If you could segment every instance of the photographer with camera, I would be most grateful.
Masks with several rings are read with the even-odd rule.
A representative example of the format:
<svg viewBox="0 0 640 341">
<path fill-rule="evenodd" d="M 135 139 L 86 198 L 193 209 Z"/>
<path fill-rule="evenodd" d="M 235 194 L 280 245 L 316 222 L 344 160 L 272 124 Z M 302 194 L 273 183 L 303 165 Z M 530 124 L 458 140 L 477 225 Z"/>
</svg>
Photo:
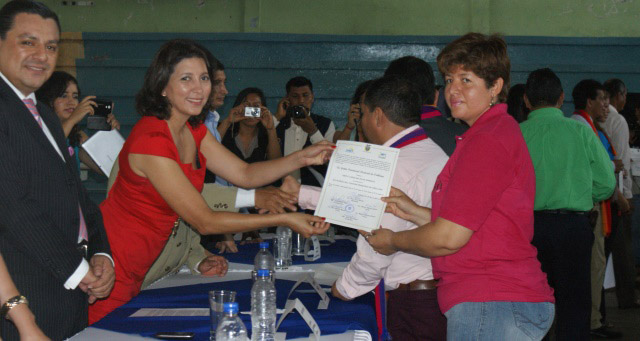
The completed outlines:
<svg viewBox="0 0 640 341">
<path fill-rule="evenodd" d="M 286 96 L 278 103 L 278 107 L 275 117 L 276 132 L 282 153 L 285 156 L 323 140 L 332 141 L 335 133 L 335 124 L 328 118 L 311 112 L 311 108 L 314 102 L 313 84 L 310 80 L 299 75 L 289 80 L 286 85 Z M 306 185 L 321 186 L 326 170 L 326 166 L 312 166 L 293 171 L 292 176 Z"/>
<path fill-rule="evenodd" d="M 354 94 L 351 99 L 349 110 L 347 114 L 347 123 L 342 131 L 336 131 L 333 140 L 334 143 L 340 140 L 351 140 L 351 135 L 354 129 L 356 130 L 354 141 L 364 142 L 364 138 L 360 121 L 362 112 L 361 109 L 360 104 L 367 89 L 373 80 L 361 82 L 356 89 Z"/>
<path fill-rule="evenodd" d="M 256 162 L 275 159 L 282 156 L 276 134 L 273 119 L 271 114 L 266 106 L 266 99 L 262 90 L 254 87 L 250 87 L 242 90 L 238 95 L 233 105 L 234 109 L 238 108 L 239 110 L 233 110 L 229 116 L 236 115 L 237 119 L 231 124 L 231 128 L 226 130 L 222 136 L 222 144 L 237 156 L 248 163 Z"/>
<path fill-rule="evenodd" d="M 60 120 L 69 146 L 69 152 L 75 159 L 79 171 L 81 161 L 97 174 L 104 174 L 90 156 L 80 147 L 89 137 L 85 132 L 81 130 L 78 124 L 85 116 L 89 115 L 95 118 L 94 122 L 87 122 L 90 129 L 104 130 L 119 129 L 120 124 L 111 111 L 113 106 L 113 102 L 96 100 L 96 96 L 87 96 L 80 101 L 80 90 L 76 78 L 67 72 L 55 71 L 49 79 L 35 93 L 37 99 L 52 108 Z"/>
</svg>

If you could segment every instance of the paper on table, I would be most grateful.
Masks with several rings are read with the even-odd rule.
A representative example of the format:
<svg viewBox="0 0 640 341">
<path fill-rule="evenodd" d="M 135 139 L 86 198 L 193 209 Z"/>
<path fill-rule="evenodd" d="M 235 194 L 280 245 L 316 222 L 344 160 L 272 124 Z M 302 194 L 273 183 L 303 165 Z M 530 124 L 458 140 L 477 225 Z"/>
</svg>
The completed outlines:
<svg viewBox="0 0 640 341">
<path fill-rule="evenodd" d="M 380 198 L 388 195 L 389 193 L 399 153 L 399 149 L 359 142 L 349 141 L 338 141 L 330 161 L 327 173 L 316 210 L 314 215 L 323 217 L 329 222 L 355 229 L 369 231 L 379 228 L 386 205 Z"/>
<path fill-rule="evenodd" d="M 141 308 L 129 316 L 132 317 L 150 317 L 173 316 L 209 316 L 210 314 L 209 308 L 170 308 L 166 309 L 156 308 Z"/>
<path fill-rule="evenodd" d="M 108 177 L 114 164 L 125 141 L 118 131 L 114 129 L 107 131 L 99 131 L 92 135 L 82 146 L 84 150 L 88 153 L 93 160 L 100 168 L 107 177 Z"/>
</svg>

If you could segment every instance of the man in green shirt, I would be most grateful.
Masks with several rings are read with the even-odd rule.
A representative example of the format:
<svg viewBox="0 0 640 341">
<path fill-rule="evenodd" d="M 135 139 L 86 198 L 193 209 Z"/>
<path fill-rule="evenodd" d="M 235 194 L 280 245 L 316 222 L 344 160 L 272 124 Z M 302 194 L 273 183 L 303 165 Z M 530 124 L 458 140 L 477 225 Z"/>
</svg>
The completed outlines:
<svg viewBox="0 0 640 341">
<path fill-rule="evenodd" d="M 598 138 L 587 126 L 568 118 L 559 110 L 565 98 L 559 78 L 549 69 L 538 69 L 529 75 L 525 88 L 525 103 L 531 111 L 526 121 L 520 125 L 532 159 L 536 176 L 536 189 L 533 244 L 538 250 L 538 257 L 552 287 L 556 298 L 556 340 L 589 340 L 591 299 L 590 268 L 591 249 L 594 237 L 588 216 L 595 202 L 608 198 L 613 192 L 616 182 L 609 157 Z"/>
</svg>

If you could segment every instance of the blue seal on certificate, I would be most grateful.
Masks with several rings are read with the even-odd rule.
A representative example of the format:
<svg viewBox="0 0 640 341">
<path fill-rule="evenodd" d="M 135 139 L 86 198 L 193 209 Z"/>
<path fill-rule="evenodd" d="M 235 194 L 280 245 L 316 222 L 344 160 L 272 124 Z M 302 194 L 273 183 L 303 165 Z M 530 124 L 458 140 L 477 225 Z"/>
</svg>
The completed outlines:
<svg viewBox="0 0 640 341">
<path fill-rule="evenodd" d="M 354 211 L 354 206 L 350 204 L 346 204 L 348 205 L 345 205 L 344 209 L 345 211 L 350 213 Z"/>
</svg>

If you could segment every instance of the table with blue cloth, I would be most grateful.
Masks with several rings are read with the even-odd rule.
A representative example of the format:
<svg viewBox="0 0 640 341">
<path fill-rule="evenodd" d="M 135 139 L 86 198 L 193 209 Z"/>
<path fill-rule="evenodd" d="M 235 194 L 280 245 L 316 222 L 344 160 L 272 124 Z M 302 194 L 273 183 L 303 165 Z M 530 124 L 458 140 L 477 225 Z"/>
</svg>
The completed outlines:
<svg viewBox="0 0 640 341">
<path fill-rule="evenodd" d="M 177 332 L 186 331 L 195 333 L 194 340 L 209 340 L 211 320 L 209 316 L 189 316 L 129 317 L 141 308 L 157 308 L 161 309 L 182 308 L 196 308 L 209 309 L 208 292 L 212 290 L 232 290 L 237 292 L 236 301 L 241 312 L 250 311 L 250 292 L 252 284 L 251 275 L 253 260 L 258 249 L 258 244 L 239 245 L 239 252 L 235 254 L 225 254 L 229 262 L 229 273 L 224 277 L 214 277 L 194 276 L 185 271 L 167 277 L 152 285 L 126 304 L 118 308 L 104 318 L 73 338 L 73 340 L 88 340 L 122 338 L 134 340 L 140 337 L 151 337 L 158 332 Z M 328 309 L 324 310 L 317 309 L 320 297 L 309 284 L 302 283 L 291 295 L 291 299 L 299 298 L 319 325 L 324 340 L 340 339 L 344 340 L 343 336 L 354 331 L 366 331 L 372 336 L 377 335 L 377 330 L 374 294 L 364 295 L 352 301 L 346 302 L 332 297 Z M 289 292 L 297 279 L 304 275 L 313 274 L 327 267 L 343 268 L 355 252 L 355 244 L 353 239 L 338 239 L 334 244 L 322 246 L 322 257 L 314 262 L 306 262 L 302 256 L 294 256 L 292 269 L 276 272 L 277 307 L 283 310 Z M 298 313 L 294 312 L 286 317 L 278 331 L 287 333 L 287 339 L 306 338 L 312 332 Z M 251 335 L 250 314 L 239 314 Z M 326 288 L 340 273 L 334 270 L 331 280 L 318 281 Z M 109 332 L 123 333 L 115 336 Z"/>
</svg>

